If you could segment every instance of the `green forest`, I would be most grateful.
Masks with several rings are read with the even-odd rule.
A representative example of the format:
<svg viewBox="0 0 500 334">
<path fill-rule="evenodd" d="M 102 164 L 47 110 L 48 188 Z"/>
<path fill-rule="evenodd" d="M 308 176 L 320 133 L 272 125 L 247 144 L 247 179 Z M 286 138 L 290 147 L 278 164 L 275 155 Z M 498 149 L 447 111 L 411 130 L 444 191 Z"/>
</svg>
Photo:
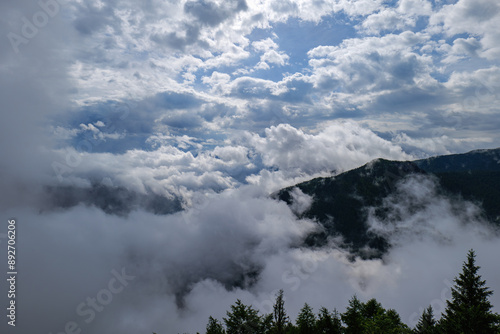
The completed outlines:
<svg viewBox="0 0 500 334">
<path fill-rule="evenodd" d="M 261 314 L 250 305 L 245 305 L 238 299 L 227 312 L 227 316 L 220 320 L 210 316 L 206 328 L 206 334 L 314 334 L 318 333 L 333 334 L 389 334 L 393 333 L 466 334 L 500 334 L 500 315 L 492 311 L 493 305 L 488 301 L 493 292 L 481 278 L 479 271 L 480 267 L 476 265 L 475 252 L 471 249 L 467 255 L 467 259 L 463 264 L 462 271 L 454 280 L 454 285 L 451 289 L 451 299 L 447 301 L 446 311 L 437 319 L 430 305 L 422 314 L 415 328 L 411 328 L 402 322 L 398 312 L 393 309 L 386 309 L 375 299 L 371 299 L 365 302 L 360 301 L 356 295 L 351 298 L 345 311 L 340 314 L 335 308 L 331 311 L 323 307 L 319 309 L 316 314 L 306 302 L 294 322 L 290 319 L 286 311 L 284 293 L 281 289 L 276 296 L 272 314 Z"/>
</svg>

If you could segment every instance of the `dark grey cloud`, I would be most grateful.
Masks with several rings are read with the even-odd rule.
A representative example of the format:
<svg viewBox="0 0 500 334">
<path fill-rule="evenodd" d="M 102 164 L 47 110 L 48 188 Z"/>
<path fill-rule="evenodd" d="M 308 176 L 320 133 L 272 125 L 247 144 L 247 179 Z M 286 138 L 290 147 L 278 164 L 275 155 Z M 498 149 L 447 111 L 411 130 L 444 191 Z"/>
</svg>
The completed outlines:
<svg viewBox="0 0 500 334">
<path fill-rule="evenodd" d="M 47 130 L 47 120 L 51 117 L 56 117 L 66 110 L 74 87 L 67 73 L 70 62 L 62 51 L 66 34 L 59 14 L 50 18 L 37 3 L 8 1 L 0 3 L 0 34 L 3 38 L 0 42 L 0 59 L 2 63 L 0 71 L 0 93 L 2 122 L 0 122 L 0 156 L 7 157 L 0 162 L 0 183 L 3 190 L 0 196 L 0 209 L 6 209 L 32 200 L 31 190 L 37 188 L 50 170 L 53 156 L 47 148 L 53 146 L 53 140 Z M 43 16 L 38 13 L 44 13 L 47 21 L 25 38 L 22 31 L 24 26 L 31 22 L 34 16 Z M 11 32 L 26 39 L 26 43 L 13 46 L 7 37 Z"/>
<path fill-rule="evenodd" d="M 494 17 L 500 12 L 500 7 L 497 3 L 489 1 L 480 1 L 477 5 L 473 5 L 473 3 L 469 1 L 463 1 L 461 5 L 462 5 L 460 9 L 465 13 L 472 18 L 484 21 L 488 20 Z"/>
<path fill-rule="evenodd" d="M 103 184 L 99 181 L 94 181 L 90 187 L 85 188 L 81 188 L 73 186 L 46 186 L 43 190 L 44 195 L 39 208 L 42 211 L 65 210 L 82 204 L 96 207 L 108 214 L 112 214 L 120 216 L 126 216 L 132 212 L 141 209 L 147 212 L 164 215 L 174 213 L 182 210 L 182 206 L 181 199 L 171 196 L 162 196 L 149 191 L 144 194 L 131 191 L 126 188 L 122 187 Z"/>
<path fill-rule="evenodd" d="M 119 18 L 115 16 L 114 12 L 116 3 L 113 1 L 111 2 L 105 2 L 101 3 L 102 6 L 97 7 L 96 4 L 85 2 L 77 3 L 76 8 L 79 14 L 73 23 L 76 30 L 83 35 L 91 35 L 109 26 L 114 29 L 114 35 L 121 35 L 121 22 Z"/>
<path fill-rule="evenodd" d="M 248 8 L 245 0 L 239 0 L 235 2 L 226 2 L 222 6 L 210 1 L 202 0 L 200 1 L 190 1 L 185 3 L 184 8 L 185 12 L 192 15 L 197 19 L 199 23 L 203 25 L 216 26 L 237 13 L 245 10 Z"/>
<path fill-rule="evenodd" d="M 200 116 L 187 113 L 183 112 L 177 113 L 179 112 L 173 112 L 166 115 L 161 119 L 161 123 L 177 129 L 185 129 L 196 128 L 200 127 L 202 123 L 202 119 Z"/>
<path fill-rule="evenodd" d="M 149 100 L 154 103 L 156 107 L 167 109 L 188 109 L 192 108 L 199 107 L 203 101 L 197 97 L 193 94 L 187 93 L 183 93 L 171 91 L 166 91 L 168 92 L 159 93 Z"/>
<path fill-rule="evenodd" d="M 68 143 L 79 150 L 83 150 L 87 152 L 108 152 L 123 153 L 130 149 L 139 148 L 145 149 L 151 147 L 146 142 L 150 136 L 161 129 L 157 129 L 158 125 L 162 124 L 172 127 L 173 131 L 196 128 L 202 125 L 201 108 L 206 102 L 192 94 L 166 91 L 141 100 L 126 100 L 120 101 L 112 100 L 93 103 L 76 109 L 71 112 L 53 119 L 53 129 L 57 133 L 59 127 L 68 132 L 76 132 L 69 138 L 62 138 L 60 145 Z M 93 131 L 82 129 L 92 127 Z"/>
<path fill-rule="evenodd" d="M 417 59 L 416 55 L 410 55 L 406 57 L 401 55 L 387 56 L 382 57 L 377 52 L 367 55 L 366 61 L 354 62 L 347 65 L 339 65 L 340 69 L 351 79 L 347 81 L 342 82 L 343 91 L 350 93 L 357 93 L 371 91 L 371 92 L 397 89 L 403 86 L 414 85 L 415 79 L 423 70 L 422 64 Z"/>
<path fill-rule="evenodd" d="M 184 52 L 188 46 L 197 45 L 204 49 L 210 48 L 206 41 L 200 40 L 200 36 L 201 30 L 205 27 L 216 27 L 225 21 L 231 18 L 239 12 L 248 9 L 245 0 L 239 0 L 236 2 L 226 2 L 220 5 L 210 1 L 201 0 L 203 1 L 189 1 L 184 4 L 183 12 L 195 18 L 185 22 L 181 31 L 173 31 L 166 33 L 156 33 L 151 35 L 150 39 L 154 42 L 166 47 Z"/>
<path fill-rule="evenodd" d="M 414 111 L 426 111 L 430 108 L 435 108 L 447 103 L 447 95 L 441 95 L 441 93 L 446 94 L 444 91 L 425 89 L 418 87 L 411 87 L 407 88 L 396 89 L 387 93 L 378 96 L 370 107 L 371 110 L 379 112 L 402 113 L 406 114 L 406 113 Z"/>
<path fill-rule="evenodd" d="M 200 33 L 200 28 L 195 25 L 186 25 L 183 34 L 178 34 L 178 32 L 172 32 L 165 34 L 157 34 L 151 35 L 151 40 L 159 44 L 167 47 L 184 51 L 186 47 L 197 43 Z"/>
</svg>

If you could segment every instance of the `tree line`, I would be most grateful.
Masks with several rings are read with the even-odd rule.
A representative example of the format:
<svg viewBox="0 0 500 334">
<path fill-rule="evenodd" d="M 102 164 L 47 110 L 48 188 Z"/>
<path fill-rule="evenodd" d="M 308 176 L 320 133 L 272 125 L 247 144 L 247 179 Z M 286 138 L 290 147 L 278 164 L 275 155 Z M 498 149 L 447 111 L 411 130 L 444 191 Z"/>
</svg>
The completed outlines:
<svg viewBox="0 0 500 334">
<path fill-rule="evenodd" d="M 401 321 L 399 314 L 393 309 L 386 310 L 376 299 L 371 299 L 365 302 L 360 301 L 356 296 L 352 296 L 344 313 L 340 313 L 335 309 L 331 311 L 324 307 L 320 308 L 318 314 L 314 313 L 312 308 L 306 303 L 300 311 L 294 323 L 286 313 L 283 289 L 277 293 L 272 313 L 262 315 L 250 305 L 245 305 L 238 299 L 221 321 L 210 316 L 206 328 L 206 334 L 358 334 L 396 334 L 403 333 L 442 334 L 500 334 L 500 315 L 492 311 L 493 306 L 489 300 L 492 292 L 478 273 L 480 267 L 475 264 L 475 250 L 469 250 L 467 259 L 463 264 L 462 271 L 454 280 L 454 285 L 451 289 L 452 297 L 447 302 L 446 308 L 440 319 L 436 319 L 431 306 L 424 310 L 415 328 L 411 328 Z"/>
</svg>

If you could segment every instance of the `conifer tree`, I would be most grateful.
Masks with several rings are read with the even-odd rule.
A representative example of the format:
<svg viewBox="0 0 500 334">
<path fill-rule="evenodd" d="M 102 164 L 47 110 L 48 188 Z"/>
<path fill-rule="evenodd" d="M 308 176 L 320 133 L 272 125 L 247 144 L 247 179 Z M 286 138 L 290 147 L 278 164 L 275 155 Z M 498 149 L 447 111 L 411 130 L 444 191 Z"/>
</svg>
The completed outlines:
<svg viewBox="0 0 500 334">
<path fill-rule="evenodd" d="M 334 308 L 332 316 L 333 322 L 334 333 L 339 333 L 337 334 L 343 333 L 343 329 L 341 320 L 340 315 L 337 310 L 338 309 Z"/>
<path fill-rule="evenodd" d="M 271 313 L 261 317 L 261 321 L 260 330 L 258 333 L 267 334 L 274 334 L 273 317 L 273 313 L 272 315 Z"/>
<path fill-rule="evenodd" d="M 424 310 L 413 332 L 415 334 L 431 334 L 436 333 L 436 321 L 434 318 L 433 310 L 432 306 L 429 306 L 428 308 Z"/>
<path fill-rule="evenodd" d="M 273 309 L 273 333 L 280 334 L 285 334 L 286 328 L 289 320 L 285 310 L 284 305 L 283 290 L 281 289 L 276 296 L 276 300 Z"/>
<path fill-rule="evenodd" d="M 209 319 L 206 329 L 206 334 L 224 334 L 225 332 L 222 325 L 218 320 L 213 318 L 214 317 L 210 316 Z"/>
<path fill-rule="evenodd" d="M 315 332 L 316 319 L 311 307 L 306 303 L 305 303 L 298 316 L 296 323 L 297 323 L 298 331 L 299 334 L 314 334 Z"/>
<path fill-rule="evenodd" d="M 349 299 L 349 304 L 345 312 L 341 316 L 342 321 L 346 324 L 345 332 L 347 334 L 358 334 L 363 332 L 363 319 L 362 310 L 363 306 L 355 294 L 350 301 Z"/>
<path fill-rule="evenodd" d="M 370 320 L 374 319 L 376 316 L 381 315 L 385 313 L 385 309 L 382 306 L 376 299 L 372 298 L 362 305 L 361 311 L 365 319 Z"/>
<path fill-rule="evenodd" d="M 489 288 L 485 286 L 485 282 L 478 273 L 480 267 L 475 265 L 475 252 L 470 250 L 464 263 L 462 269 L 462 273 L 454 280 L 455 284 L 452 288 L 452 299 L 447 301 L 447 306 L 442 321 L 442 328 L 444 333 L 483 334 L 494 334 L 498 333 L 498 315 L 491 311 L 492 305 L 488 299 L 492 292 Z"/>
<path fill-rule="evenodd" d="M 341 334 L 341 325 L 339 317 L 337 312 L 335 309 L 333 315 L 324 307 L 322 307 L 319 312 L 318 317 L 316 324 L 316 333 L 327 334 Z"/>
<path fill-rule="evenodd" d="M 227 334 L 252 334 L 259 333 L 261 328 L 261 324 L 262 318 L 258 315 L 258 311 L 249 306 L 244 305 L 238 298 L 235 304 L 231 306 L 231 312 L 227 311 L 227 318 L 223 318 L 226 326 L 226 330 Z"/>
<path fill-rule="evenodd" d="M 392 309 L 388 309 L 385 313 L 382 318 L 382 323 L 386 322 L 381 328 L 380 333 L 387 334 L 401 334 L 406 333 L 411 334 L 412 332 L 408 326 L 402 322 L 400 317 L 396 310 Z"/>
</svg>

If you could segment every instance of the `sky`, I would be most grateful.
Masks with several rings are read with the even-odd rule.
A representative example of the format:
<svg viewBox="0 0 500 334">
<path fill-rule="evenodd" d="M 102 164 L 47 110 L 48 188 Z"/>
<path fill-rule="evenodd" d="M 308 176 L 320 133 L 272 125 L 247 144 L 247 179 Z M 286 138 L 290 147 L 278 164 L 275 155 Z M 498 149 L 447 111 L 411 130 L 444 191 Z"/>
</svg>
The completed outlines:
<svg viewBox="0 0 500 334">
<path fill-rule="evenodd" d="M 305 209 L 311 200 L 298 193 L 294 209 L 268 198 L 275 191 L 318 176 L 328 176 L 363 165 L 374 159 L 408 160 L 500 146 L 499 90 L 500 82 L 500 4 L 494 0 L 393 0 L 181 1 L 3 0 L 0 4 L 0 213 L 3 221 L 14 217 L 19 223 L 19 326 L 8 331 L 58 333 L 72 320 L 86 333 L 109 332 L 203 332 L 209 314 L 221 318 L 237 297 L 264 310 L 278 289 L 284 288 L 291 314 L 296 314 L 304 302 L 341 310 L 354 293 L 367 298 L 374 296 L 401 312 L 402 320 L 413 326 L 414 314 L 434 302 L 439 305 L 448 282 L 457 274 L 470 246 L 476 248 L 486 277 L 500 290 L 493 253 L 498 251 L 498 241 L 477 217 L 474 205 L 440 197 L 432 180 L 402 182 L 400 191 L 423 203 L 421 212 L 400 216 L 409 232 L 389 231 L 373 218 L 369 222 L 377 233 L 390 234 L 395 248 L 383 261 L 346 261 L 349 255 L 335 247 L 316 251 L 297 248 L 303 238 L 317 227 L 314 222 L 297 219 L 293 211 Z M 106 299 L 108 289 L 119 292 L 94 316 L 77 314 L 78 306 L 94 295 Z M 133 277 L 121 290 L 108 284 L 123 269 Z M 387 204 L 407 213 L 407 202 L 389 198 Z M 2 223 L 0 242 L 4 245 L 6 229 Z M 422 220 L 436 222 L 433 226 L 421 225 Z"/>
</svg>

